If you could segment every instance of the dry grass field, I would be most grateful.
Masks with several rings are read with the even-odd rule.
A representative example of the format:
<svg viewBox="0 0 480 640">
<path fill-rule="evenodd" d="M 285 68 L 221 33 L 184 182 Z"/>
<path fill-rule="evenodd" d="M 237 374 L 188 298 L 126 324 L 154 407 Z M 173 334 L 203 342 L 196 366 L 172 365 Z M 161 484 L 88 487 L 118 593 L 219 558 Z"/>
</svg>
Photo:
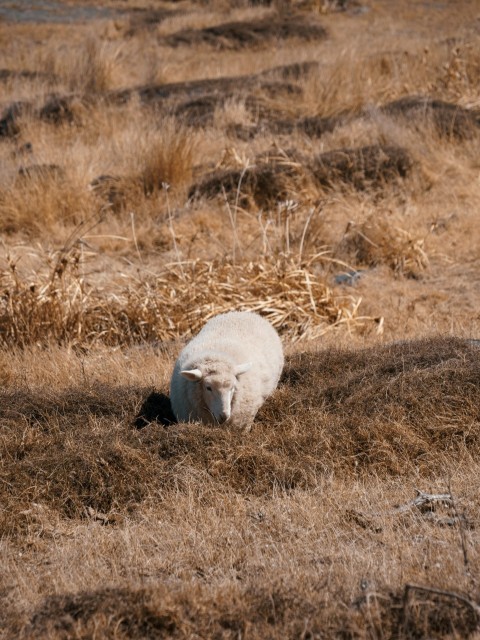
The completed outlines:
<svg viewBox="0 0 480 640">
<path fill-rule="evenodd" d="M 215 0 L 211 2 L 139 0 L 2 2 L 0 19 L 0 639 L 190 639 L 195 640 L 480 638 L 480 6 L 476 0 Z M 212 316 L 229 309 L 258 311 L 280 331 L 288 358 L 278 390 L 262 408 L 249 435 L 196 424 L 176 424 L 170 410 L 167 386 L 180 347 Z"/>
</svg>

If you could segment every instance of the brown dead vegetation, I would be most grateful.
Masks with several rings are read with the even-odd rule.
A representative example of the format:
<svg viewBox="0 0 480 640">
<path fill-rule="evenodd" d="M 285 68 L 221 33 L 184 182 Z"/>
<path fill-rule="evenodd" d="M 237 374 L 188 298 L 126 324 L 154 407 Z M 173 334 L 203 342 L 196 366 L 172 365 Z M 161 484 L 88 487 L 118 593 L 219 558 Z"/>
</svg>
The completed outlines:
<svg viewBox="0 0 480 640">
<path fill-rule="evenodd" d="M 478 626 L 478 614 L 461 595 L 449 592 L 437 593 L 407 585 L 403 592 L 371 593 L 361 596 L 352 604 L 343 604 L 346 611 L 333 617 L 327 606 L 321 583 L 311 584 L 306 593 L 297 583 L 290 583 L 290 588 L 285 584 L 277 584 L 273 592 L 268 587 L 236 586 L 228 596 L 228 601 L 221 590 L 205 585 L 198 586 L 194 591 L 176 588 L 152 587 L 134 590 L 105 589 L 92 592 L 49 597 L 35 610 L 22 638 L 31 639 L 41 636 L 64 640 L 72 636 L 86 638 L 97 632 L 106 638 L 187 638 L 194 634 L 208 633 L 210 637 L 237 637 L 244 634 L 255 640 L 282 637 L 298 637 L 306 626 L 313 637 L 322 634 L 328 637 L 356 638 L 363 632 L 368 638 L 378 633 L 397 638 L 451 637 L 457 635 L 468 639 Z M 210 612 L 209 604 L 212 600 L 217 603 L 214 612 Z M 345 597 L 340 590 L 335 596 L 340 600 Z M 308 622 L 301 624 L 300 617 Z"/>
<path fill-rule="evenodd" d="M 89 286 L 82 276 L 82 266 L 78 246 L 54 257 L 46 274 L 34 282 L 19 273 L 14 262 L 1 274 L 2 300 L 0 307 L 0 337 L 5 344 L 15 343 L 23 346 L 34 343 L 103 343 L 111 345 L 170 339 L 197 332 L 210 316 L 233 309 L 260 311 L 284 334 L 291 339 L 319 336 L 330 327 L 345 323 L 354 325 L 357 321 L 357 300 L 350 295 L 334 294 L 324 279 L 314 274 L 315 263 L 321 261 L 321 257 L 300 263 L 292 259 L 279 259 L 258 265 L 252 262 L 196 261 L 171 266 L 155 277 L 125 281 L 106 300 L 103 291 Z"/>
<path fill-rule="evenodd" d="M 251 197 L 258 207 L 268 207 L 274 203 L 286 200 L 304 184 L 312 183 L 322 187 L 332 189 L 348 185 L 360 190 L 378 188 L 407 177 L 410 173 L 414 163 L 407 150 L 400 147 L 374 145 L 355 149 L 341 149 L 324 153 L 311 159 L 300 155 L 294 151 L 271 157 L 269 162 L 260 156 L 256 164 L 239 169 L 217 171 L 192 187 L 189 195 L 210 198 L 218 196 L 246 203 L 245 197 Z"/>
<path fill-rule="evenodd" d="M 226 23 L 199 30 L 186 30 L 175 33 L 165 38 L 166 43 L 171 46 L 186 45 L 190 46 L 207 45 L 220 50 L 227 49 L 238 49 L 244 47 L 265 47 L 274 41 L 294 38 L 306 41 L 325 39 L 327 32 L 323 26 L 300 15 L 279 14 L 268 16 L 259 20 Z"/>
<path fill-rule="evenodd" d="M 148 8 L 142 0 L 107 0 L 108 18 L 73 24 L 0 23 L 0 232 L 0 640 L 82 638 L 348 639 L 475 638 L 480 630 L 477 576 L 479 572 L 479 291 L 478 159 L 480 52 L 474 3 L 303 1 L 282 3 L 233 1 L 167 3 Z M 248 437 L 230 430 L 175 422 L 167 393 L 173 363 L 185 341 L 213 315 L 233 309 L 251 309 L 268 318 L 281 334 L 288 359 L 279 388 L 263 406 Z M 180 32 L 200 41 L 176 47 L 166 43 Z"/>
<path fill-rule="evenodd" d="M 424 238 L 413 235 L 406 230 L 399 227 L 392 221 L 386 219 L 376 220 L 370 218 L 360 225 L 348 224 L 345 234 L 336 250 L 335 255 L 348 263 L 361 267 L 374 267 L 380 264 L 386 264 L 396 273 L 400 273 L 410 277 L 417 277 L 428 265 L 428 258 L 424 248 Z"/>
<path fill-rule="evenodd" d="M 200 424 L 160 426 L 169 415 L 168 407 L 158 405 L 157 419 L 139 431 L 134 427 L 145 400 L 152 404 L 151 389 L 117 387 L 105 384 L 68 389 L 58 394 L 46 389 L 14 389 L 1 391 L 3 481 L 0 486 L 2 510 L 1 532 L 7 536 L 35 522 L 35 514 L 28 505 L 40 503 L 68 518 L 87 517 L 89 508 L 114 519 L 135 509 L 148 495 L 167 496 L 169 491 L 186 488 L 193 473 L 207 482 L 247 495 L 268 496 L 272 491 L 315 488 L 324 476 L 332 473 L 405 475 L 410 473 L 433 474 L 440 472 L 448 460 L 466 460 L 479 454 L 478 413 L 480 372 L 478 347 L 465 340 L 437 338 L 357 351 L 329 350 L 290 357 L 279 389 L 261 411 L 251 437 Z"/>
</svg>

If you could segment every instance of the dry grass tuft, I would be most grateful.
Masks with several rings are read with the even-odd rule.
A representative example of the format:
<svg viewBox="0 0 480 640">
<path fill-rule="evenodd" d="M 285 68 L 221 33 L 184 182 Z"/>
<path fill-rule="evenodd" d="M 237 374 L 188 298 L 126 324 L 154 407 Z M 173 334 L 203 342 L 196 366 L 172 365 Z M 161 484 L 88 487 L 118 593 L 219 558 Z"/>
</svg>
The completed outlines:
<svg viewBox="0 0 480 640">
<path fill-rule="evenodd" d="M 58 223 L 65 226 L 77 225 L 88 219 L 97 208 L 90 193 L 82 185 L 68 179 L 62 167 L 54 164 L 50 165 L 41 164 L 28 166 L 20 170 L 14 182 L 0 189 L 0 231 L 11 234 L 16 233 L 38 235 L 46 230 L 50 230 Z"/>
<path fill-rule="evenodd" d="M 412 277 L 418 276 L 428 265 L 428 259 L 424 246 L 425 238 L 417 236 L 397 226 L 387 218 L 375 219 L 371 217 L 361 224 L 349 223 L 344 236 L 335 253 L 337 257 L 359 267 L 374 267 L 380 264 L 386 264 L 396 273 Z"/>
<path fill-rule="evenodd" d="M 157 191 L 167 185 L 175 187 L 187 184 L 191 179 L 193 166 L 196 150 L 197 137 L 190 131 L 180 126 L 175 119 L 163 121 L 161 128 L 158 132 L 148 131 L 139 153 L 140 169 L 140 178 L 143 184 L 144 191 L 147 195 Z"/>
<path fill-rule="evenodd" d="M 52 49 L 49 53 L 44 63 L 46 69 L 55 77 L 59 77 L 69 91 L 81 94 L 95 95 L 104 93 L 115 86 L 115 77 L 120 51 L 118 47 L 113 48 L 108 42 L 102 42 L 97 36 L 91 36 L 76 46 L 69 46 L 60 51 Z"/>
</svg>

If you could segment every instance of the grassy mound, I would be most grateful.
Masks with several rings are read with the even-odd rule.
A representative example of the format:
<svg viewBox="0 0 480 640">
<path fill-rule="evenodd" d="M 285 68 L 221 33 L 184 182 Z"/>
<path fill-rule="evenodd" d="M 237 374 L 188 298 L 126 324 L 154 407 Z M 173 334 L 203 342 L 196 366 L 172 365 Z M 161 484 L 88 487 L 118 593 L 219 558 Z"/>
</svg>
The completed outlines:
<svg viewBox="0 0 480 640">
<path fill-rule="evenodd" d="M 222 428 L 183 424 L 166 426 L 170 413 L 164 397 L 147 389 L 103 387 L 92 390 L 73 389 L 58 395 L 20 390 L 2 392 L 1 402 L 3 466 L 3 481 L 0 490 L 2 508 L 0 526 L 4 535 L 30 522 L 29 504 L 42 503 L 69 517 L 83 517 L 86 511 L 126 513 L 149 495 L 156 495 L 175 488 L 209 484 L 249 495 L 268 496 L 276 488 L 286 490 L 316 486 L 323 474 L 335 472 L 398 475 L 437 472 L 452 461 L 479 455 L 480 365 L 478 347 L 463 340 L 437 338 L 353 352 L 332 350 L 298 355 L 289 360 L 279 390 L 262 408 L 252 434 L 247 437 Z"/>
<path fill-rule="evenodd" d="M 307 41 L 324 39 L 327 33 L 324 27 L 316 22 L 299 15 L 298 16 L 286 15 L 279 15 L 248 21 L 241 21 L 225 23 L 215 26 L 202 29 L 190 29 L 177 32 L 167 37 L 165 41 L 171 46 L 187 45 L 191 46 L 203 44 L 220 49 L 237 49 L 245 47 L 263 47 L 275 40 L 283 40 L 295 38 Z"/>
<path fill-rule="evenodd" d="M 289 195 L 308 183 L 330 189 L 346 185 L 353 186 L 356 190 L 375 189 L 405 178 L 410 174 L 414 163 L 408 151 L 400 147 L 381 145 L 371 145 L 358 148 L 344 148 L 320 154 L 310 159 L 295 151 L 287 152 L 280 157 L 265 159 L 259 156 L 257 164 L 240 169 L 216 170 L 190 189 L 189 195 L 210 198 L 220 195 L 238 199 L 240 197 L 243 204 L 247 204 L 250 197 L 258 207 L 269 207 L 274 203 L 288 199 Z"/>
</svg>

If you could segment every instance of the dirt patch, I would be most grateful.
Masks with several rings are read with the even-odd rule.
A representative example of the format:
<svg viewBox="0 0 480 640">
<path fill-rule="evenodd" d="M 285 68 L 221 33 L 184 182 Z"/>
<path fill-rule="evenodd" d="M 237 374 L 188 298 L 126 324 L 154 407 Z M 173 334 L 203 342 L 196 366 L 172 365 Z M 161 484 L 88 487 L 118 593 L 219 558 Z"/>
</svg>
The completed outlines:
<svg viewBox="0 0 480 640">
<path fill-rule="evenodd" d="M 390 116 L 406 118 L 411 123 L 432 122 L 439 135 L 463 139 L 470 139 L 480 127 L 480 111 L 467 109 L 457 104 L 427 97 L 415 96 L 407 96 L 382 106 L 381 111 Z"/>
<path fill-rule="evenodd" d="M 323 26 L 311 19 L 298 15 L 276 15 L 257 20 L 225 23 L 217 26 L 196 30 L 192 29 L 180 31 L 169 36 L 164 39 L 167 44 L 174 47 L 181 45 L 196 46 L 203 44 L 220 49 L 239 49 L 245 47 L 263 47 L 273 41 L 296 38 L 304 41 L 319 40 L 326 38 L 327 34 L 326 30 Z"/>
</svg>

